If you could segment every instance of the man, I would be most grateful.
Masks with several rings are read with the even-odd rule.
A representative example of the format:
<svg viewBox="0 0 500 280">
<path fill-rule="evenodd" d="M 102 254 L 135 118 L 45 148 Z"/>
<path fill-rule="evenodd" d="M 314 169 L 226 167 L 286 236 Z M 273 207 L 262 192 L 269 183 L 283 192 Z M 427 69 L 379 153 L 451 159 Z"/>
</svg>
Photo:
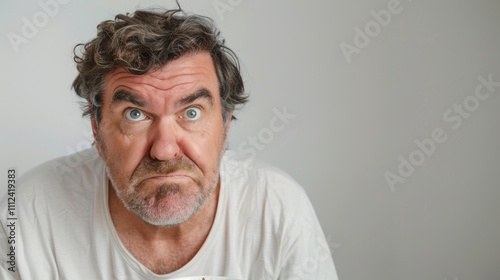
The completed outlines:
<svg viewBox="0 0 500 280">
<path fill-rule="evenodd" d="M 224 44 L 209 19 L 194 15 L 185 15 L 180 9 L 161 12 L 136 11 L 133 15 L 119 15 L 113 20 L 100 23 L 96 38 L 85 45 L 75 57 L 79 74 L 73 84 L 76 93 L 85 99 L 84 114 L 90 117 L 96 145 L 93 149 L 47 162 L 29 172 L 19 180 L 17 207 L 18 214 L 14 268 L 8 263 L 10 256 L 2 254 L 1 279 L 170 279 L 189 276 L 224 276 L 236 279 L 338 279 L 327 244 L 311 205 L 302 189 L 291 179 L 280 171 L 225 150 L 228 132 L 235 108 L 247 102 L 236 56 Z M 9 250 L 8 233 L 0 230 L 1 252 Z M 7 214 L 3 206 L 2 218 Z"/>
</svg>

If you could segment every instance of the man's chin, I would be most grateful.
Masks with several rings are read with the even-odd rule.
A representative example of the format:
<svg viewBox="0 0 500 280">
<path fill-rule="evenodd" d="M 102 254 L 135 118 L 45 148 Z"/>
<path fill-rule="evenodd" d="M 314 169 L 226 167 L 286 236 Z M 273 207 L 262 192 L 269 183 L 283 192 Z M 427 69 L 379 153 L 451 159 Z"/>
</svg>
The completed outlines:
<svg viewBox="0 0 500 280">
<path fill-rule="evenodd" d="M 139 207 L 139 209 L 130 209 L 139 217 L 148 224 L 159 227 L 175 227 L 189 220 L 202 206 L 199 202 L 184 203 L 178 201 L 178 194 L 170 194 L 162 197 L 159 202 L 157 202 L 155 206 L 145 207 Z"/>
</svg>

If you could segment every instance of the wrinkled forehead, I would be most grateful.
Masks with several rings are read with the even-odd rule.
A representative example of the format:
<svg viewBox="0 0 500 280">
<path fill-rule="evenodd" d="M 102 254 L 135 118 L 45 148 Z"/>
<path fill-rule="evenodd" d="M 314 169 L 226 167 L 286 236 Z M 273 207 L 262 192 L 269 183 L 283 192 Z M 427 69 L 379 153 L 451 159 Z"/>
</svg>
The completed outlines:
<svg viewBox="0 0 500 280">
<path fill-rule="evenodd" d="M 116 69 L 106 76 L 104 83 L 104 93 L 108 100 L 110 95 L 118 89 L 124 87 L 133 91 L 144 92 L 169 92 L 179 94 L 192 92 L 204 87 L 211 92 L 215 97 L 219 97 L 218 79 L 212 57 L 208 52 L 202 52 L 183 56 L 177 59 L 171 61 L 160 67 L 151 70 L 143 74 L 133 74 L 122 68 Z"/>
</svg>

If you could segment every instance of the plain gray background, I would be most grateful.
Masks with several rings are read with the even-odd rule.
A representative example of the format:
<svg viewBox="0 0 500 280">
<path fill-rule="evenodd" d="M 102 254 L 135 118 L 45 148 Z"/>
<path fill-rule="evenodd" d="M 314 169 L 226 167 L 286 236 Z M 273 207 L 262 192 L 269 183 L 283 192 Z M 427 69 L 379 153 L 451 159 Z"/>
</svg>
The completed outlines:
<svg viewBox="0 0 500 280">
<path fill-rule="evenodd" d="M 500 129 L 499 122 L 500 110 L 500 66 L 500 1 L 450 1 L 373 0 L 351 1 L 243 0 L 189 1 L 180 1 L 185 10 L 210 16 L 216 21 L 229 45 L 239 56 L 251 102 L 235 115 L 240 119 L 232 124 L 229 143 L 230 148 L 250 153 L 287 171 L 304 187 L 313 203 L 330 245 L 339 276 L 341 280 L 458 279 L 491 280 L 500 278 Z M 87 119 L 83 119 L 70 85 L 76 73 L 72 59 L 72 47 L 93 37 L 97 23 L 118 13 L 153 6 L 175 7 L 172 1 L 60 0 L 47 11 L 41 4 L 50 0 L 5 2 L 1 4 L 0 46 L 2 99 L 1 138 L 1 170 L 13 167 L 21 174 L 43 161 L 89 147 L 91 130 Z M 294 116 L 281 123 L 277 121 L 283 112 Z M 480 79 L 494 81 L 488 89 Z"/>
</svg>

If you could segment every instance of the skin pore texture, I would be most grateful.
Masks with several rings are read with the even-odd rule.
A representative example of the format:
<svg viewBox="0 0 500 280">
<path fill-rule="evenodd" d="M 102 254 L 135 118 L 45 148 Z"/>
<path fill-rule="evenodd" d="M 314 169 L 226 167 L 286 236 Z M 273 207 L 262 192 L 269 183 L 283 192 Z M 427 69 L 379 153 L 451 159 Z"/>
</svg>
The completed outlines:
<svg viewBox="0 0 500 280">
<path fill-rule="evenodd" d="M 220 160 L 225 147 L 231 116 L 227 118 L 227 123 L 223 122 L 218 81 L 212 58 L 208 52 L 199 52 L 185 55 L 143 75 L 133 75 L 122 69 L 117 69 L 106 77 L 101 120 L 98 124 L 94 118 L 92 124 L 99 154 L 104 159 L 109 180 L 109 207 L 112 220 L 122 243 L 135 258 L 154 273 L 164 274 L 177 270 L 191 260 L 202 246 L 209 233 L 215 217 L 220 186 L 219 173 Z"/>
</svg>

